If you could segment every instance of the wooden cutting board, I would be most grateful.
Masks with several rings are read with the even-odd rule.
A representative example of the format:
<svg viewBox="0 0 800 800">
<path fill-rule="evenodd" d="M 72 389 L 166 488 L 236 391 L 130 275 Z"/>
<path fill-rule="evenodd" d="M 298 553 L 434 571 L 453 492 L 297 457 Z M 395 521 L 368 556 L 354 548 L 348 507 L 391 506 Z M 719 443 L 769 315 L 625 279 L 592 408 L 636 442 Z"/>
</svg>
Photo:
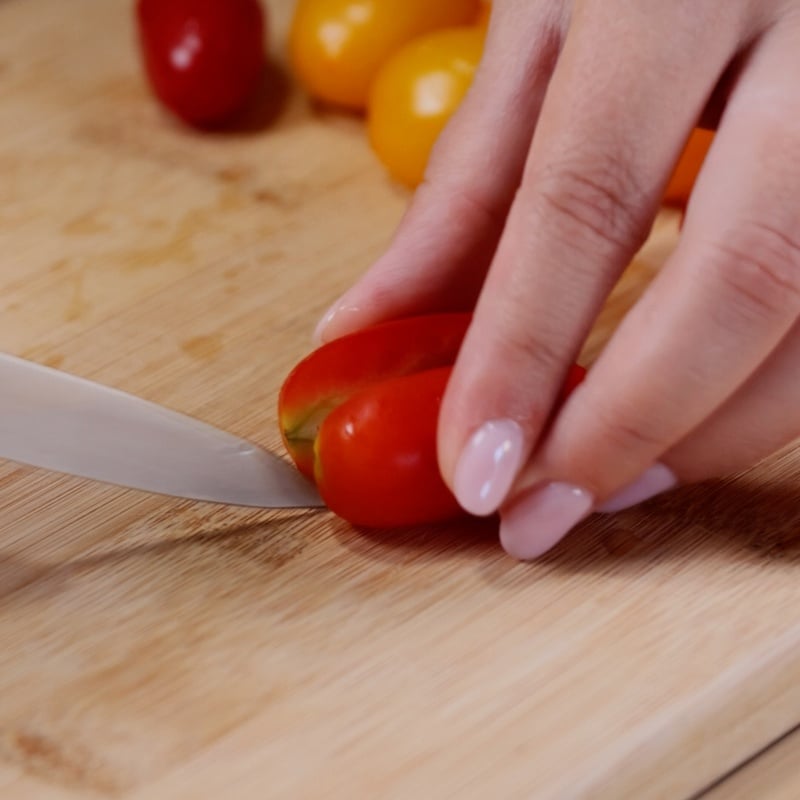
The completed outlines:
<svg viewBox="0 0 800 800">
<path fill-rule="evenodd" d="M 615 517 L 592 519 L 540 564 L 520 565 L 501 554 L 492 529 L 481 525 L 365 534 L 321 512 L 254 512 L 197 505 L 114 489 L 3 464 L 0 480 L 0 796 L 16 800 L 118 797 L 145 800 L 222 798 L 682 798 L 694 794 L 800 721 L 800 452 L 795 449 L 734 480 L 688 489 Z M 115 0 L 2 0 L 0 21 L 0 349 L 120 387 L 279 449 L 274 402 L 283 375 L 310 347 L 310 329 L 325 307 L 382 251 L 409 197 L 390 184 L 370 153 L 361 121 L 315 110 L 281 72 L 282 44 L 292 3 L 271 1 L 278 96 L 236 133 L 200 136 L 162 116 L 143 87 L 133 43 L 131 3 Z M 591 359 L 675 242 L 676 218 L 665 214 L 610 303 L 586 351 Z"/>
<path fill-rule="evenodd" d="M 752 800 L 757 797 L 761 800 L 797 800 L 800 794 L 800 729 L 796 729 L 737 770 L 703 795 L 703 800 Z"/>
</svg>

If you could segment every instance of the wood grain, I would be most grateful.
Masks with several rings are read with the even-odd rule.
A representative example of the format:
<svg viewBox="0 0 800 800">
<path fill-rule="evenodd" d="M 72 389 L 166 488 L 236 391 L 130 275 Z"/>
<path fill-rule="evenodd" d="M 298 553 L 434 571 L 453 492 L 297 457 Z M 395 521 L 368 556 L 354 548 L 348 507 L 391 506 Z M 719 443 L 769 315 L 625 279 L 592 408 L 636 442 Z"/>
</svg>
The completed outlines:
<svg viewBox="0 0 800 800">
<path fill-rule="evenodd" d="M 254 512 L 187 504 L 61 478 L 8 464 L 0 466 L 0 786 L 3 797 L 40 800 L 122 796 L 144 800 L 350 797 L 675 798 L 691 796 L 800 720 L 799 452 L 792 448 L 737 479 L 687 489 L 616 517 L 591 519 L 543 562 L 522 566 L 502 556 L 491 524 L 365 534 L 321 512 Z M 115 385 L 278 449 L 275 403 L 280 380 L 310 345 L 309 334 L 319 313 L 382 251 L 408 198 L 390 184 L 368 150 L 361 122 L 314 108 L 284 74 L 281 45 L 292 4 L 272 0 L 274 72 L 285 89 L 233 132 L 202 136 L 177 126 L 152 103 L 138 71 L 128 2 L 109 0 L 2 0 L 0 15 L 0 348 Z M 609 303 L 586 348 L 592 358 L 675 243 L 676 218 L 665 214 Z"/>
<path fill-rule="evenodd" d="M 800 795 L 800 731 L 795 731 L 771 747 L 765 752 L 739 770 L 703 796 L 703 800 L 750 800 L 757 797 L 761 800 L 796 800 Z"/>
</svg>

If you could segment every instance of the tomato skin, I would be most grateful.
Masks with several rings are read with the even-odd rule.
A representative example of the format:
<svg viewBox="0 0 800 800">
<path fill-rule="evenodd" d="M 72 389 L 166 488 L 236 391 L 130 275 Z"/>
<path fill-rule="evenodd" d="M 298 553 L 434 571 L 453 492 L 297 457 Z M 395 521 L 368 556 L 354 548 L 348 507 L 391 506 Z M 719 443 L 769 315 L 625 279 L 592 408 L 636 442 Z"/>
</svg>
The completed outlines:
<svg viewBox="0 0 800 800">
<path fill-rule="evenodd" d="M 690 136 L 675 168 L 665 191 L 663 200 L 664 204 L 669 206 L 684 207 L 688 204 L 689 198 L 695 183 L 714 138 L 714 133 L 706 129 L 696 128 Z"/>
<path fill-rule="evenodd" d="M 266 32 L 265 16 L 259 0 L 137 0 L 137 17 L 140 46 L 147 76 L 154 93 L 163 104 L 186 123 L 200 127 L 213 126 L 224 122 L 244 107 L 253 94 L 263 74 L 266 59 L 264 43 Z"/>
<path fill-rule="evenodd" d="M 437 31 L 414 40 L 395 53 L 383 66 L 377 75 L 370 91 L 367 122 L 369 140 L 374 151 L 394 179 L 413 189 L 422 181 L 430 153 L 441 132 L 459 105 L 470 86 L 482 55 L 486 31 L 484 26 L 473 25 Z"/>
<path fill-rule="evenodd" d="M 312 96 L 331 104 L 362 111 L 366 104 L 370 84 L 382 63 L 399 47 L 421 34 L 444 27 L 466 24 L 475 20 L 479 10 L 479 0 L 298 0 L 289 36 L 289 54 L 294 73 Z"/>
<path fill-rule="evenodd" d="M 438 522 L 466 515 L 440 476 L 436 451 L 436 431 L 440 405 L 452 367 L 443 367 L 387 380 L 358 392 L 328 415 L 322 424 L 316 446 L 315 477 L 322 498 L 334 513 L 355 525 L 366 527 L 389 527 Z"/>
<path fill-rule="evenodd" d="M 471 319 L 471 313 L 464 312 L 413 317 L 386 322 L 334 340 L 322 346 L 298 363 L 285 380 L 279 395 L 279 422 L 284 444 L 299 470 L 309 478 L 313 477 L 313 443 L 320 425 L 329 412 L 357 392 L 389 378 L 453 364 Z"/>
</svg>

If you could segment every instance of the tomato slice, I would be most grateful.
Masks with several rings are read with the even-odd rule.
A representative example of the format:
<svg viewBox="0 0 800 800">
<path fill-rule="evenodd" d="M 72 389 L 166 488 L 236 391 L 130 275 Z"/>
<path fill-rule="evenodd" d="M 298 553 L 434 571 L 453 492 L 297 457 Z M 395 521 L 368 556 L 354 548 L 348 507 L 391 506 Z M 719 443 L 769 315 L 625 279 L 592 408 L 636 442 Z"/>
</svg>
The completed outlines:
<svg viewBox="0 0 800 800">
<path fill-rule="evenodd" d="M 439 474 L 436 449 L 436 432 L 440 405 L 452 367 L 444 367 L 385 380 L 358 392 L 331 412 L 322 423 L 315 447 L 315 478 L 322 498 L 333 512 L 355 525 L 370 527 L 386 527 L 438 522 L 465 515 Z"/>
<path fill-rule="evenodd" d="M 295 367 L 284 382 L 279 399 L 279 422 L 284 444 L 299 470 L 309 478 L 313 478 L 313 444 L 321 424 L 330 412 L 358 391 L 390 378 L 453 364 L 471 319 L 471 313 L 449 313 L 405 318 L 380 324 L 331 341 L 310 354 Z"/>
</svg>

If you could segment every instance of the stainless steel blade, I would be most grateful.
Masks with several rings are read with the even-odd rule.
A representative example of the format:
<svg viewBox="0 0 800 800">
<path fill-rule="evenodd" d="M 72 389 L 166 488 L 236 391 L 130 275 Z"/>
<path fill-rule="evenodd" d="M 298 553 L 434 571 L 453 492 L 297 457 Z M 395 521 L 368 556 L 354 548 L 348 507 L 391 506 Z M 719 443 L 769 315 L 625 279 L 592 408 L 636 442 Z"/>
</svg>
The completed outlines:
<svg viewBox="0 0 800 800">
<path fill-rule="evenodd" d="M 292 465 L 256 445 L 197 420 L 124 392 L 8 355 L 0 354 L 0 458 L 44 469 L 149 492 L 215 503 L 269 508 L 314 507 L 323 505 L 315 488 Z"/>
</svg>

